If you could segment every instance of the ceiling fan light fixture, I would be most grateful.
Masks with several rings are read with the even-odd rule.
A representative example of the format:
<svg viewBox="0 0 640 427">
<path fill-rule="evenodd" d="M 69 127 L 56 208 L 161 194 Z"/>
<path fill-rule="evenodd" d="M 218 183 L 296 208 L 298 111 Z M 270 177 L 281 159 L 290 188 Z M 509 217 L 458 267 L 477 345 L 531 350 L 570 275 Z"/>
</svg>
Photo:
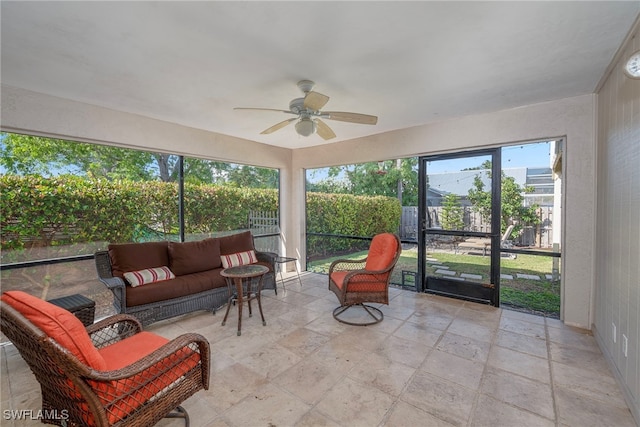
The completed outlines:
<svg viewBox="0 0 640 427">
<path fill-rule="evenodd" d="M 296 123 L 295 128 L 297 133 L 302 136 L 307 137 L 315 133 L 316 129 L 316 123 L 311 119 L 307 117 L 303 117 Z"/>
</svg>

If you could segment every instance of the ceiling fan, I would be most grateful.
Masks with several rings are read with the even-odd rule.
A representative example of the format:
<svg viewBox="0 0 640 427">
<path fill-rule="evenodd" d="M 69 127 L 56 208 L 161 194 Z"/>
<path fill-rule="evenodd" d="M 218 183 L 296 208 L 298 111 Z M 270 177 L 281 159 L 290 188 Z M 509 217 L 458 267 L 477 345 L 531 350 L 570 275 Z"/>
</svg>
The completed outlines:
<svg viewBox="0 0 640 427">
<path fill-rule="evenodd" d="M 322 107 L 329 101 L 329 97 L 320 93 L 312 91 L 315 83 L 309 80 L 301 80 L 296 84 L 305 95 L 303 98 L 296 98 L 291 101 L 289 105 L 289 110 L 264 108 L 236 107 L 235 110 L 248 110 L 277 111 L 297 116 L 278 123 L 261 132 L 261 134 L 270 134 L 297 120 L 295 127 L 297 134 L 305 137 L 317 132 L 319 136 L 326 140 L 333 138 L 336 136 L 332 129 L 321 119 L 333 120 L 353 123 L 375 125 L 378 117 L 370 115 L 348 112 L 326 111 L 321 111 Z"/>
</svg>

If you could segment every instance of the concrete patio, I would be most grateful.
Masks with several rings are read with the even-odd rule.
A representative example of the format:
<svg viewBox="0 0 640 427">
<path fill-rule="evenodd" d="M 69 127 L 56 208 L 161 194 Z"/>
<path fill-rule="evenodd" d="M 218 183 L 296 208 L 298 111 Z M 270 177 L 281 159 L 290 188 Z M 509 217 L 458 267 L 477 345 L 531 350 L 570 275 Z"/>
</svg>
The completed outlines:
<svg viewBox="0 0 640 427">
<path fill-rule="evenodd" d="M 347 326 L 334 320 L 331 313 L 337 304 L 335 296 L 327 289 L 327 276 L 305 272 L 302 286 L 293 278 L 277 296 L 270 290 L 263 293 L 263 305 L 267 326 L 262 326 L 259 316 L 243 317 L 242 336 L 236 336 L 237 312 L 234 308 L 225 327 L 220 325 L 224 312 L 214 315 L 202 312 L 154 324 L 149 329 L 170 339 L 187 331 L 202 333 L 211 343 L 212 374 L 209 390 L 200 392 L 185 402 L 193 427 L 208 426 L 485 426 L 635 426 L 634 420 L 591 332 L 564 326 L 560 321 L 457 300 L 395 289 L 390 289 L 391 305 L 381 307 L 386 316 L 380 324 L 367 327 Z M 37 382 L 13 346 L 2 346 L 2 426 L 42 426 L 38 420 L 12 421 L 7 419 L 8 410 L 39 410 L 40 392 Z M 164 419 L 159 426 L 183 426 L 182 420 Z"/>
</svg>

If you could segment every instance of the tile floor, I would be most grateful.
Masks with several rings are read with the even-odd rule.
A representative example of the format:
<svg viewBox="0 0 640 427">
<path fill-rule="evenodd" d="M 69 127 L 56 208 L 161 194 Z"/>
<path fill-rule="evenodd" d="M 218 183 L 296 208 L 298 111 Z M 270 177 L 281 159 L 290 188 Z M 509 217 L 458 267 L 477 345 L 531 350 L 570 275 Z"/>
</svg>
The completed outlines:
<svg viewBox="0 0 640 427">
<path fill-rule="evenodd" d="M 446 298 L 392 289 L 390 305 L 381 307 L 386 316 L 381 324 L 365 327 L 349 326 L 336 322 L 331 314 L 338 301 L 327 288 L 326 275 L 303 274 L 303 287 L 295 279 L 288 282 L 287 292 L 264 291 L 263 304 L 267 326 L 262 326 L 258 314 L 251 318 L 244 316 L 242 336 L 236 336 L 237 310 L 233 309 L 226 326 L 220 326 L 223 314 L 197 313 L 154 324 L 149 329 L 170 338 L 187 331 L 201 333 L 211 342 L 212 374 L 209 390 L 200 392 L 185 402 L 193 427 L 236 426 L 502 426 L 636 426 L 620 391 L 593 337 L 587 332 L 564 326 L 560 321 Z M 2 349 L 2 384 L 1 409 L 39 409 L 40 397 L 37 383 L 13 347 L 5 345 Z M 182 427 L 181 420 L 164 419 L 159 425 Z M 41 425 L 38 421 L 13 423 L 17 426 Z M 10 426 L 12 422 L 4 419 L 0 424 Z"/>
</svg>

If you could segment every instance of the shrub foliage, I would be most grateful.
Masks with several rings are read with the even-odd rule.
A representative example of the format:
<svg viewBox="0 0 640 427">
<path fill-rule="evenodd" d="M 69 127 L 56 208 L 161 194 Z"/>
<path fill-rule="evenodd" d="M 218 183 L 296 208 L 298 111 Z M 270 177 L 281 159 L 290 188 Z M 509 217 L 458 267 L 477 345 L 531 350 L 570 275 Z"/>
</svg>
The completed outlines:
<svg viewBox="0 0 640 427">
<path fill-rule="evenodd" d="M 63 245 L 88 242 L 127 242 L 143 240 L 150 237 L 156 240 L 175 238 L 179 228 L 177 184 L 157 181 L 137 182 L 122 180 L 89 179 L 73 176 L 46 178 L 39 176 L 1 175 L 0 180 L 0 220 L 2 249 L 15 249 Z M 184 199 L 185 233 L 210 233 L 248 228 L 249 211 L 278 211 L 278 191 L 273 189 L 254 189 L 215 185 L 186 183 Z M 402 209 L 396 199 L 379 196 L 373 197 L 338 194 L 307 193 L 307 223 L 309 232 L 369 237 L 383 231 L 397 231 Z M 358 240 L 313 238 L 309 239 L 309 255 L 349 250 L 357 246 Z"/>
</svg>

